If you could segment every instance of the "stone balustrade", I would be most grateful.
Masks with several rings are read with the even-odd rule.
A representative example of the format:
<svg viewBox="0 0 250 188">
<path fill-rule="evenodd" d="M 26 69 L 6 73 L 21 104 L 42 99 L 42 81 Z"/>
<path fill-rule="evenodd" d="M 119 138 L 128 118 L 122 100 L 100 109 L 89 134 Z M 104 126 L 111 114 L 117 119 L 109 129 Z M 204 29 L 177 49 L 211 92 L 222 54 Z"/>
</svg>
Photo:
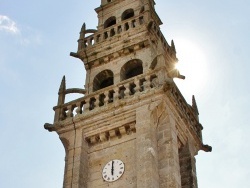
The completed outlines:
<svg viewBox="0 0 250 188">
<path fill-rule="evenodd" d="M 85 37 L 83 41 L 78 41 L 83 43 L 81 45 L 80 43 L 80 48 L 79 50 L 87 48 L 93 46 L 93 45 L 107 40 L 107 39 L 119 34 L 123 34 L 122 33 L 137 27 L 143 24 L 144 24 L 144 17 L 142 16 L 138 16 L 140 17 L 134 17 L 123 21 L 119 24 L 109 27 L 103 30 L 97 32 L 89 36 Z"/>
<path fill-rule="evenodd" d="M 148 73 L 142 74 L 123 81 L 117 84 L 98 90 L 83 97 L 61 105 L 55 106 L 54 109 L 56 113 L 59 113 L 59 118 L 54 121 L 62 121 L 85 113 L 91 111 L 98 110 L 108 105 L 134 96 L 150 90 L 158 86 L 158 72 L 162 69 L 157 69 Z M 175 84 L 173 82 L 173 85 L 168 93 L 170 94 L 169 98 L 170 97 L 179 110 L 180 116 L 184 119 L 190 130 L 195 132 L 199 139 L 202 140 L 202 136 L 201 131 L 203 128 L 193 111 L 192 107 L 188 104 Z"/>
<path fill-rule="evenodd" d="M 54 111 L 59 112 L 59 119 L 55 121 L 61 121 L 84 113 L 90 111 L 95 110 L 114 102 L 125 99 L 129 98 L 129 97 L 151 89 L 156 87 L 157 79 L 157 71 L 152 71 L 151 73 L 139 75 L 135 77 L 125 80 L 116 85 L 110 86 L 89 94 L 83 97 L 73 101 L 54 107 Z"/>
<path fill-rule="evenodd" d="M 175 105 L 181 114 L 181 116 L 184 120 L 185 118 L 185 123 L 190 126 L 188 128 L 192 131 L 194 131 L 201 141 L 202 139 L 202 134 L 201 132 L 203 128 L 193 111 L 192 107 L 188 104 L 184 98 L 176 85 L 174 83 L 174 87 L 171 88 L 170 95 L 173 100 L 175 104 Z"/>
<path fill-rule="evenodd" d="M 147 27 L 149 30 L 151 32 L 155 34 L 159 40 L 157 41 L 161 41 L 161 42 L 163 45 L 164 50 L 173 58 L 176 58 L 176 52 L 175 47 L 173 41 L 171 42 L 171 46 L 169 45 L 162 32 L 159 26 L 155 25 L 157 24 L 153 22 L 150 22 Z"/>
</svg>

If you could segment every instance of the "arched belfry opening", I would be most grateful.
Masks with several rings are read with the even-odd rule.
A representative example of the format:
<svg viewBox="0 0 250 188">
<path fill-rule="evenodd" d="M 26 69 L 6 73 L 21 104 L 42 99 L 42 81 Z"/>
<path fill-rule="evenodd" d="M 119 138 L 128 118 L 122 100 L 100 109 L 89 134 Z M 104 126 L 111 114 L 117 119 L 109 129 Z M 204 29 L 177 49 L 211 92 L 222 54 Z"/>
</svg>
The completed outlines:
<svg viewBox="0 0 250 188">
<path fill-rule="evenodd" d="M 110 86 L 114 84 L 114 75 L 112 71 L 110 70 L 103 70 L 102 72 L 98 73 L 95 77 L 93 81 L 93 92 L 104 88 Z"/>
<path fill-rule="evenodd" d="M 134 17 L 134 10 L 132 9 L 129 9 L 125 10 L 122 14 L 121 19 L 123 20 L 130 19 L 128 18 Z"/>
<path fill-rule="evenodd" d="M 104 29 L 116 24 L 116 18 L 117 17 L 113 16 L 109 18 L 104 22 Z"/>
<path fill-rule="evenodd" d="M 122 68 L 121 69 L 120 75 L 121 77 L 121 81 L 128 79 L 141 74 L 143 73 L 143 67 L 142 63 L 143 64 L 141 60 L 137 59 L 132 59 L 134 60 L 131 60 L 124 64 Z"/>
</svg>

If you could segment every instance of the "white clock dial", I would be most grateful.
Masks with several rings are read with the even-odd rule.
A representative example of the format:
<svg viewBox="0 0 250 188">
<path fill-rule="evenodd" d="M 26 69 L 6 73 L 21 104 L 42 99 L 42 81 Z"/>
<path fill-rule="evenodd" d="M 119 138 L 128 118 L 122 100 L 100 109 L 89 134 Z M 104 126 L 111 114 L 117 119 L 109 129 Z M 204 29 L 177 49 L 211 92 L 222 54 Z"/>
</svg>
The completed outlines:
<svg viewBox="0 0 250 188">
<path fill-rule="evenodd" d="M 107 163 L 104 167 L 102 173 L 103 178 L 105 181 L 112 182 L 118 180 L 123 174 L 125 169 L 125 165 L 124 164 L 121 160 L 115 160 L 117 159 L 113 160 L 112 160 Z"/>
</svg>

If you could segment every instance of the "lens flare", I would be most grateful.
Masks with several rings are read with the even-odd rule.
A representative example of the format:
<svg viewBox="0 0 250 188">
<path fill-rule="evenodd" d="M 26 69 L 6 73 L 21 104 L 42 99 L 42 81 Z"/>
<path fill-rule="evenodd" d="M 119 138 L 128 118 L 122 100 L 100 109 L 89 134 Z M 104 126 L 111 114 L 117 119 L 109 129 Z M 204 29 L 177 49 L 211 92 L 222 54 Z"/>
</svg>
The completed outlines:
<svg viewBox="0 0 250 188">
<path fill-rule="evenodd" d="M 187 78 L 184 81 L 182 80 L 175 79 L 175 81 L 178 86 L 184 94 L 184 95 L 188 95 L 188 97 L 194 94 L 201 92 L 206 84 L 207 80 L 207 59 L 204 52 L 203 51 L 198 45 L 185 39 L 176 39 L 175 42 L 176 44 L 177 56 L 180 62 L 176 63 L 176 68 L 181 72 L 179 73 L 183 75 Z"/>
</svg>

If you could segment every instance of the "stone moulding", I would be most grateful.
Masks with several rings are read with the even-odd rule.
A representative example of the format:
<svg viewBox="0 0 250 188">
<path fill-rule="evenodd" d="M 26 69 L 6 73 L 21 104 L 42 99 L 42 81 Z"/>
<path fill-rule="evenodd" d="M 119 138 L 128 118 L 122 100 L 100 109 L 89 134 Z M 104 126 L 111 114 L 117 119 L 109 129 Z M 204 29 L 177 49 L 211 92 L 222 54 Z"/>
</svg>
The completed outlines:
<svg viewBox="0 0 250 188">
<path fill-rule="evenodd" d="M 92 135 L 84 136 L 85 137 L 85 141 L 91 146 L 92 146 L 98 143 L 107 141 L 114 138 L 114 137 L 118 137 L 119 138 L 136 132 L 135 123 L 136 122 L 132 122 L 127 124 L 126 124 L 116 128 L 108 130 L 106 130 L 97 134 Z"/>
</svg>

